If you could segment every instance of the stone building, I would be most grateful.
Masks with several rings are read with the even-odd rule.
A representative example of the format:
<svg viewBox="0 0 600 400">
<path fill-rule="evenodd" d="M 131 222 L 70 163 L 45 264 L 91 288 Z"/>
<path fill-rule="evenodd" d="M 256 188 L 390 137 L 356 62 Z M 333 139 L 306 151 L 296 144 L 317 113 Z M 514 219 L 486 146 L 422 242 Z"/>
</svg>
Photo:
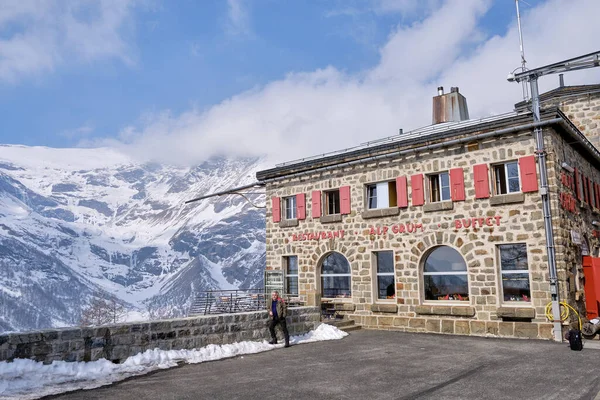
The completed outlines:
<svg viewBox="0 0 600 400">
<path fill-rule="evenodd" d="M 506 337 L 552 338 L 552 325 L 545 316 L 545 308 L 551 299 L 545 234 L 533 118 L 525 103 L 517 105 L 514 112 L 478 120 L 468 120 L 466 101 L 456 87 L 445 95 L 442 88 L 433 101 L 433 125 L 333 154 L 290 162 L 257 173 L 257 179 L 267 187 L 267 269 L 284 269 L 287 291 L 309 304 L 332 307 L 366 328 Z M 544 134 L 560 297 L 585 314 L 583 256 L 600 256 L 600 152 L 591 142 L 599 139 L 600 103 L 598 95 L 599 84 L 576 90 L 563 87 L 546 95 L 539 125 Z"/>
</svg>

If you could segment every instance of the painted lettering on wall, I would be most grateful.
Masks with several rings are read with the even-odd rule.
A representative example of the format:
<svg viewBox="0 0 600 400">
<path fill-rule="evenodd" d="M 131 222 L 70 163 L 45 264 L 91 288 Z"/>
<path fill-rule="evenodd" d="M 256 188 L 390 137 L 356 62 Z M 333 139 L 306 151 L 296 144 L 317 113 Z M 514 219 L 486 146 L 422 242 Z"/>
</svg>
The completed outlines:
<svg viewBox="0 0 600 400">
<path fill-rule="evenodd" d="M 338 230 L 336 231 L 328 231 L 312 232 L 296 234 L 292 234 L 292 241 L 299 241 L 320 240 L 336 238 L 344 238 L 345 230 Z"/>
<path fill-rule="evenodd" d="M 424 230 L 422 223 L 402 223 L 398 224 L 395 224 L 391 226 L 382 226 L 371 227 L 369 234 L 372 235 L 383 235 L 389 233 L 397 234 L 410 233 L 414 233 L 418 231 L 423 232 Z"/>
<path fill-rule="evenodd" d="M 454 222 L 456 230 L 457 229 L 478 228 L 477 227 L 481 228 L 487 226 L 500 226 L 501 216 L 495 216 L 493 217 L 478 217 L 470 218 L 464 219 L 466 218 L 456 219 Z"/>
</svg>

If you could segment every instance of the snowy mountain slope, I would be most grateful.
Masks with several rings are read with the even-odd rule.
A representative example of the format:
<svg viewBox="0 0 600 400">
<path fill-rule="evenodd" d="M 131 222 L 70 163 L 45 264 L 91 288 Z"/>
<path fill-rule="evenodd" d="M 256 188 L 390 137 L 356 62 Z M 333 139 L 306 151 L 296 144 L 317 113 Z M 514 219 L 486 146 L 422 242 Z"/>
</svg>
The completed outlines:
<svg viewBox="0 0 600 400">
<path fill-rule="evenodd" d="M 81 309 L 91 297 L 111 295 L 138 309 L 157 307 L 167 308 L 177 315 L 185 314 L 195 293 L 211 288 L 252 287 L 260 283 L 265 261 L 264 210 L 253 207 L 237 195 L 213 198 L 185 206 L 184 201 L 200 195 L 252 183 L 257 170 L 262 168 L 260 160 L 215 158 L 193 167 L 170 166 L 138 162 L 112 149 L 58 149 L 18 146 L 0 146 L 0 298 L 0 330 L 37 328 L 77 323 Z M 73 284 L 51 286 L 55 292 L 48 294 L 41 289 L 52 279 Z M 62 308 L 55 302 L 43 301 L 50 296 L 64 300 Z M 265 203 L 261 195 L 252 195 L 254 203 Z M 25 311 L 26 306 L 40 301 L 40 307 Z M 28 297 L 19 296 L 21 288 Z M 23 316 L 18 322 L 15 315 Z M 22 272 L 26 263 L 27 273 Z"/>
</svg>

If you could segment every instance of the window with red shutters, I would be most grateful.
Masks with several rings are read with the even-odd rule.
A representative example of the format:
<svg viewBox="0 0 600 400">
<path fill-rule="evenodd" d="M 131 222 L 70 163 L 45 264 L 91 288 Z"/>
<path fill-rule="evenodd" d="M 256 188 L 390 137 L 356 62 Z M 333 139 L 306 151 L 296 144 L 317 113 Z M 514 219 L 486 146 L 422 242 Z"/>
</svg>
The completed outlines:
<svg viewBox="0 0 600 400">
<path fill-rule="evenodd" d="M 473 170 L 475 190 L 475 196 L 477 199 L 490 198 L 489 187 L 489 182 L 488 165 L 486 164 L 473 165 Z"/>
<path fill-rule="evenodd" d="M 452 190 L 451 195 L 453 201 L 465 201 L 464 177 L 464 173 L 462 168 L 455 168 L 450 170 L 450 181 Z"/>
<path fill-rule="evenodd" d="M 272 218 L 274 223 L 280 222 L 281 218 L 280 199 L 279 197 L 272 197 Z"/>
<path fill-rule="evenodd" d="M 322 214 L 321 213 L 321 192 L 319 191 L 312 191 L 311 195 L 311 199 L 312 217 L 315 218 L 320 218 Z"/>
<path fill-rule="evenodd" d="M 536 163 L 535 156 L 531 155 L 519 159 L 519 167 L 521 182 L 521 190 L 525 193 L 538 191 L 538 183 L 536 167 Z"/>
<path fill-rule="evenodd" d="M 300 220 L 305 220 L 306 218 L 306 206 L 305 195 L 306 194 L 302 193 L 296 195 L 297 219 Z"/>
<path fill-rule="evenodd" d="M 408 207 L 408 201 L 407 180 L 407 176 L 403 176 L 396 179 L 396 187 L 397 195 L 398 207 L 403 208 Z"/>
<path fill-rule="evenodd" d="M 351 207 L 351 203 L 350 186 L 342 186 L 344 187 L 340 187 L 339 191 L 340 199 L 340 214 L 344 215 L 346 214 L 350 214 Z"/>
<path fill-rule="evenodd" d="M 420 174 L 411 176 L 411 190 L 412 190 L 411 194 L 412 206 L 420 206 L 424 204 L 423 176 L 423 174 Z"/>
</svg>

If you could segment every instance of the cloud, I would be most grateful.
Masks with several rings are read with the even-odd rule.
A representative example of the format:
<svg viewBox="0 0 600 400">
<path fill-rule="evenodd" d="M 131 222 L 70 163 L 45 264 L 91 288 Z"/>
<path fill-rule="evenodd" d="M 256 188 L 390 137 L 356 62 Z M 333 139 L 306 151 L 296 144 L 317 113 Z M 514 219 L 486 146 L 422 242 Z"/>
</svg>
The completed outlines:
<svg viewBox="0 0 600 400">
<path fill-rule="evenodd" d="M 351 75 L 332 67 L 301 73 L 291 73 L 284 78 L 235 96 L 206 109 L 191 109 L 179 115 L 166 111 L 148 117 L 124 129 L 120 139 L 95 144 L 108 144 L 157 161 L 184 163 L 195 163 L 214 155 L 250 156 L 269 155 L 273 162 L 290 160 L 347 148 L 369 141 L 396 134 L 400 127 L 406 131 L 431 124 L 431 99 L 436 93 L 436 86 L 457 86 L 467 98 L 471 119 L 511 111 L 515 103 L 521 100 L 521 86 L 506 81 L 506 75 L 520 65 L 520 60 L 516 22 L 511 23 L 504 35 L 487 37 L 482 34 L 480 22 L 492 2 L 484 0 L 447 0 L 438 8 L 410 26 L 397 26 L 380 50 L 380 59 L 377 65 L 358 74 Z M 525 44 L 530 68 L 595 51 L 600 31 L 596 18 L 600 11 L 600 3 L 595 0 L 550 0 L 523 13 Z M 598 83 L 600 76 L 600 68 L 565 74 L 567 84 Z M 540 80 L 541 90 L 557 87 L 558 77 L 549 76 Z"/>
<path fill-rule="evenodd" d="M 228 34 L 232 36 L 253 36 L 250 24 L 250 16 L 248 6 L 244 0 L 227 0 L 228 9 L 226 29 Z"/>
<path fill-rule="evenodd" d="M 101 0 L 90 2 L 81 0 L 59 1 L 19 0 L 3 2 L 0 8 L 0 71 L 0 82 L 16 83 L 25 77 L 50 72 L 60 65 L 73 62 L 87 63 L 104 58 L 116 58 L 128 64 L 135 63 L 125 37 L 132 34 L 129 28 L 131 13 L 135 0 Z"/>
<path fill-rule="evenodd" d="M 74 129 L 62 131 L 60 134 L 62 136 L 71 139 L 84 137 L 88 136 L 93 132 L 95 128 L 89 124 L 85 124 L 75 129 Z"/>
</svg>

